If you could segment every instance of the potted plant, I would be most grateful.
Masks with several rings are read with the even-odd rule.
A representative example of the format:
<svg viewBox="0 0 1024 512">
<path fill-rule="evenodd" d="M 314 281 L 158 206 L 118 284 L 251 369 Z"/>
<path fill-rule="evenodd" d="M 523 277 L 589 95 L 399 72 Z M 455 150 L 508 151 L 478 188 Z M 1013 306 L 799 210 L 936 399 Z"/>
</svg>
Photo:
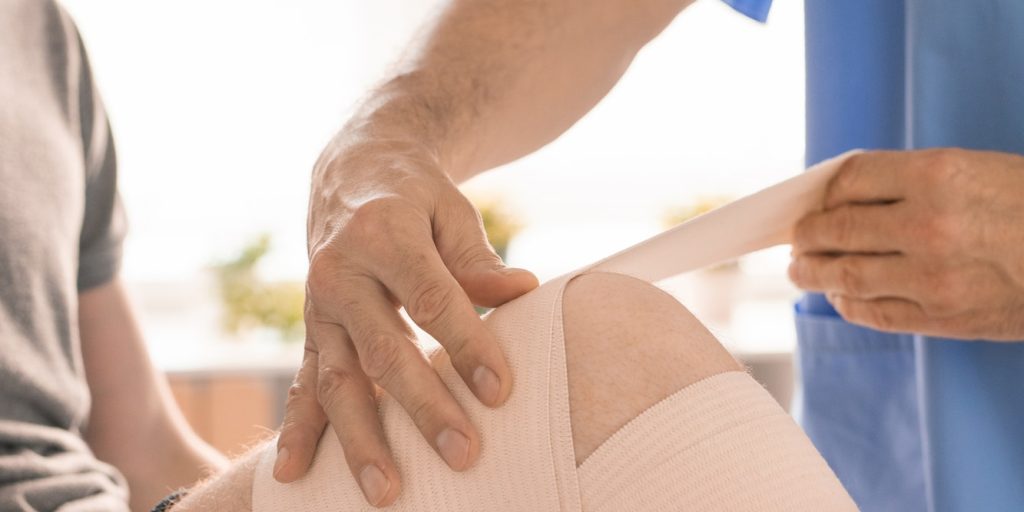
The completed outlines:
<svg viewBox="0 0 1024 512">
<path fill-rule="evenodd" d="M 265 330 L 275 332 L 284 342 L 304 339 L 304 283 L 288 281 L 266 282 L 258 274 L 258 264 L 271 249 L 271 237 L 264 234 L 243 247 L 235 257 L 227 261 L 216 264 L 213 268 L 222 304 L 222 326 L 226 332 L 236 335 L 246 332 Z"/>
</svg>

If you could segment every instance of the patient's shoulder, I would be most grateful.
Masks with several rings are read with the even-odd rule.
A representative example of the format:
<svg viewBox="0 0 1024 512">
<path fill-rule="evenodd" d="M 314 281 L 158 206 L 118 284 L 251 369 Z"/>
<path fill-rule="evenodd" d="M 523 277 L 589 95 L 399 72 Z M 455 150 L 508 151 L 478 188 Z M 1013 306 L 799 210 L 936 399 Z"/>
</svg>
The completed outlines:
<svg viewBox="0 0 1024 512">
<path fill-rule="evenodd" d="M 591 273 L 576 277 L 566 287 L 563 298 L 563 321 L 568 368 L 571 415 L 577 463 L 581 462 L 606 439 L 630 420 L 665 397 L 690 384 L 715 374 L 740 369 L 739 365 L 706 328 L 680 303 L 657 287 L 633 278 L 617 274 Z"/>
</svg>

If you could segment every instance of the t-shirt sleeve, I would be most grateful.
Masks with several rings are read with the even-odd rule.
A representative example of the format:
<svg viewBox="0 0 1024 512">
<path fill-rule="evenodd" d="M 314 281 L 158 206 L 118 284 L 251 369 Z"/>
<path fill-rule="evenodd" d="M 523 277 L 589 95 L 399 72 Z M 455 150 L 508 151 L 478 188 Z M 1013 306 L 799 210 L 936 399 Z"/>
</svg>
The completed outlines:
<svg viewBox="0 0 1024 512">
<path fill-rule="evenodd" d="M 722 0 L 728 5 L 737 11 L 759 22 L 765 22 L 771 7 L 772 0 Z"/>
<path fill-rule="evenodd" d="M 106 114 L 92 78 L 92 74 L 84 48 L 79 40 L 81 56 L 81 66 L 79 86 L 79 101 L 83 155 L 85 166 L 85 205 L 79 243 L 79 265 L 77 275 L 77 289 L 82 291 L 108 282 L 116 275 L 120 267 L 123 241 L 126 230 L 126 222 L 121 201 L 117 189 L 117 161 L 109 123 Z"/>
</svg>

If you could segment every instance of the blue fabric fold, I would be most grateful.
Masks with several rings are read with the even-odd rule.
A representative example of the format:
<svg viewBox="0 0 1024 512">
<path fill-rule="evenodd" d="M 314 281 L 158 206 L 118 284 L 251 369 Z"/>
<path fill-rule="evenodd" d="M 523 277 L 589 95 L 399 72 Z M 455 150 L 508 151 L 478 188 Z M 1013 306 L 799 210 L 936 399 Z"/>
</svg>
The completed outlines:
<svg viewBox="0 0 1024 512">
<path fill-rule="evenodd" d="M 722 0 L 735 10 L 748 17 L 762 23 L 766 22 L 768 14 L 772 4 L 772 0 Z"/>
<path fill-rule="evenodd" d="M 865 512 L 897 511 L 1024 510 L 1024 346 L 1024 342 L 961 341 L 904 334 L 881 333 L 845 323 L 820 294 L 808 294 L 799 301 L 797 320 L 803 397 L 794 402 L 807 433 Z M 1019 0 L 859 0 L 855 2 L 805 0 L 807 153 L 808 165 L 851 149 L 917 149 L 949 146 L 1024 154 L 1024 96 L 1019 85 L 1024 82 L 1024 3 Z"/>
<path fill-rule="evenodd" d="M 927 510 L 918 400 L 913 335 L 884 333 L 852 324 L 833 314 L 815 314 L 804 311 L 798 303 L 796 321 L 798 336 L 797 372 L 802 385 L 794 398 L 793 413 L 862 511 L 923 512 Z"/>
</svg>

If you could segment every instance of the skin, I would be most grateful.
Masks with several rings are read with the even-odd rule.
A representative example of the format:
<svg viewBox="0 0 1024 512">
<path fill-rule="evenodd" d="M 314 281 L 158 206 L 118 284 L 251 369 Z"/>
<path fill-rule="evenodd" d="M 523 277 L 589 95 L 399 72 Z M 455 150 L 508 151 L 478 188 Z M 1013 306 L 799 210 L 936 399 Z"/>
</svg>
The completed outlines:
<svg viewBox="0 0 1024 512">
<path fill-rule="evenodd" d="M 131 496 L 130 506 L 133 511 L 148 511 L 173 489 L 185 487 L 227 466 L 227 459 L 205 443 L 190 429 L 173 399 L 166 381 L 154 368 L 149 358 L 134 315 L 121 282 L 117 279 L 79 294 L 79 327 L 82 353 L 92 404 L 89 427 L 84 436 L 96 457 L 117 467 L 128 480 Z"/>
<path fill-rule="evenodd" d="M 373 398 L 386 391 L 404 406 L 426 439 L 454 471 L 470 468 L 480 451 L 479 434 L 423 356 L 397 310 L 403 306 L 413 321 L 442 343 L 467 385 L 485 405 L 500 406 L 513 390 L 513 378 L 499 349 L 471 306 L 497 306 L 538 286 L 535 276 L 524 270 L 506 268 L 487 243 L 478 214 L 455 185 L 485 170 L 519 158 L 550 142 L 586 113 L 615 84 L 637 52 L 689 4 L 690 0 L 616 0 L 598 3 L 581 0 L 452 0 L 430 21 L 395 68 L 395 74 L 371 94 L 356 114 L 325 149 L 314 169 L 308 228 L 310 267 L 307 281 L 306 354 L 290 394 L 278 448 L 275 478 L 286 483 L 305 474 L 327 420 L 338 434 L 351 472 L 359 480 L 370 504 L 384 507 L 400 495 L 401 480 L 386 443 Z"/>
<path fill-rule="evenodd" d="M 920 151 L 866 153 L 849 158 L 828 186 L 824 211 L 806 216 L 795 229 L 790 277 L 802 289 L 824 292 L 842 316 L 851 322 L 886 331 L 910 332 L 961 339 L 1024 340 L 1024 261 L 1020 256 L 1024 241 L 1019 219 L 1024 218 L 1024 157 L 1012 154 L 954 149 L 935 149 Z"/>
<path fill-rule="evenodd" d="M 743 369 L 697 318 L 671 296 L 646 282 L 618 274 L 593 273 L 578 277 L 568 284 L 564 295 L 563 314 L 573 441 L 578 466 L 605 441 L 630 421 L 673 392 L 715 374 Z"/>
</svg>

